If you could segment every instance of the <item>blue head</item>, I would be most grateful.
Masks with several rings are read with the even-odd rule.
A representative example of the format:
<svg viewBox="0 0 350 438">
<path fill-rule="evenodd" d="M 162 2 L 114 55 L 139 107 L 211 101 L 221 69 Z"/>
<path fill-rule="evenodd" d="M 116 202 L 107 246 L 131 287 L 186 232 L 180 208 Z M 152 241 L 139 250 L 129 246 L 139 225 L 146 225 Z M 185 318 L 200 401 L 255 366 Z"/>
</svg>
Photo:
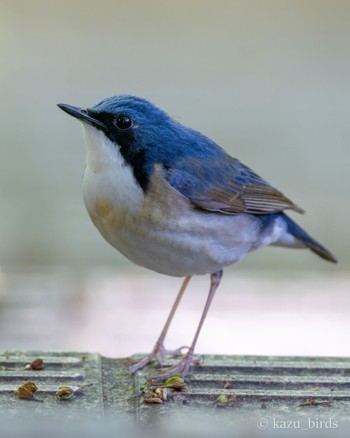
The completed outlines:
<svg viewBox="0 0 350 438">
<path fill-rule="evenodd" d="M 170 117 L 162 110 L 145 99 L 129 95 L 119 95 L 106 98 L 85 110 L 60 103 L 59 107 L 69 114 L 103 132 L 119 150 L 125 161 L 132 167 L 136 180 L 145 191 L 156 163 L 161 164 L 165 169 L 170 168 L 175 161 L 188 157 L 194 157 L 206 159 L 223 154 L 222 149 L 209 139 L 197 132 L 181 125 Z"/>
</svg>

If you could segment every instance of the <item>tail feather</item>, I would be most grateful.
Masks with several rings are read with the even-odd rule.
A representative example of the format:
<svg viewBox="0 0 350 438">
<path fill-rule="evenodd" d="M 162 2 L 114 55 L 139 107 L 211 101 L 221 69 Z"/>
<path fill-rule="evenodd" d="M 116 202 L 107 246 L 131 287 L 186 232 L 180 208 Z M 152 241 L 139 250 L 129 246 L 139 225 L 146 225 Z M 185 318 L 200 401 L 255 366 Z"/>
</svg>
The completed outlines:
<svg viewBox="0 0 350 438">
<path fill-rule="evenodd" d="M 333 263 L 337 263 L 337 259 L 328 250 L 315 240 L 305 231 L 296 223 L 286 215 L 283 214 L 285 220 L 287 224 L 287 231 L 295 237 L 300 240 L 311 250 L 319 256 L 324 259 Z"/>
</svg>

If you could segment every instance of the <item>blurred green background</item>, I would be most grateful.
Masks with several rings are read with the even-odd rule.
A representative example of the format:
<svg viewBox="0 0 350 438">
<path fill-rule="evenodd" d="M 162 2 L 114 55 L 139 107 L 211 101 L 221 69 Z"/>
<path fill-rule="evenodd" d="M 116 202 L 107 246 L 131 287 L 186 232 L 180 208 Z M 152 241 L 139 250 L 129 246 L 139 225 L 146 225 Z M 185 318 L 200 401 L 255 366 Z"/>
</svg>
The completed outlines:
<svg viewBox="0 0 350 438">
<path fill-rule="evenodd" d="M 56 107 L 56 103 L 61 102 L 83 107 L 111 94 L 130 93 L 145 97 L 162 107 L 181 122 L 206 134 L 277 187 L 308 212 L 305 216 L 294 215 L 302 225 L 339 257 L 341 264 L 336 267 L 327 264 L 307 251 L 269 249 L 248 256 L 237 268 L 348 270 L 350 265 L 349 249 L 350 83 L 350 2 L 346 0 L 303 0 L 171 1 L 71 0 L 67 1 L 1 0 L 0 23 L 1 100 L 0 111 L 1 141 L 0 177 L 0 262 L 4 267 L 47 264 L 85 268 L 100 266 L 130 266 L 128 262 L 105 243 L 91 223 L 82 201 L 81 186 L 85 155 L 80 125 Z"/>
</svg>

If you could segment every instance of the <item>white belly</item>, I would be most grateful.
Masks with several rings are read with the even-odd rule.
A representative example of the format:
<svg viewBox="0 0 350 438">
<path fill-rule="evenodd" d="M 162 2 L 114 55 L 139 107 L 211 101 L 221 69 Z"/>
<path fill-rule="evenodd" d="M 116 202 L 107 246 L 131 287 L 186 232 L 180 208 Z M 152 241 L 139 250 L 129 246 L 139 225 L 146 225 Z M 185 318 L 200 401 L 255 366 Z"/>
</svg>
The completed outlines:
<svg viewBox="0 0 350 438">
<path fill-rule="evenodd" d="M 130 260 L 137 264 L 163 274 L 179 276 L 210 273 L 215 272 L 241 259 L 245 254 L 253 249 L 258 239 L 259 231 L 258 221 L 252 216 L 243 214 L 232 216 L 220 214 L 200 212 L 191 208 L 189 202 L 183 198 L 162 179 L 159 171 L 155 172 L 146 198 L 134 178 L 132 171 L 125 163 L 117 148 L 100 132 L 88 126 L 86 130 L 87 136 L 87 164 L 84 176 L 84 202 L 92 220 L 102 235 L 109 243 Z"/>
<path fill-rule="evenodd" d="M 202 274 L 215 272 L 239 260 L 253 248 L 252 235 L 256 237 L 258 228 L 255 222 L 247 221 L 247 216 L 243 215 L 233 217 L 218 215 L 210 215 L 210 220 L 202 214 L 197 212 L 177 219 L 171 218 L 158 212 L 154 215 L 143 214 L 135 216 L 129 212 L 121 211 L 104 200 L 98 199 L 90 216 L 102 235 L 109 243 L 130 260 L 139 265 L 160 273 L 175 276 Z"/>
</svg>

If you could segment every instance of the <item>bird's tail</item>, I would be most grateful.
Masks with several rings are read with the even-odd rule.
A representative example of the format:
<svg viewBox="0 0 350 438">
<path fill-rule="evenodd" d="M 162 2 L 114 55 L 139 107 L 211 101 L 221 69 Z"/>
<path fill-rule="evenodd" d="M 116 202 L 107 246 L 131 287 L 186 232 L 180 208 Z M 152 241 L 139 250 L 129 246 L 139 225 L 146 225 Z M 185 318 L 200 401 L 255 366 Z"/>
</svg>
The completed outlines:
<svg viewBox="0 0 350 438">
<path fill-rule="evenodd" d="M 311 250 L 319 256 L 324 259 L 333 263 L 337 263 L 337 259 L 324 247 L 316 241 L 305 231 L 296 223 L 286 215 L 284 214 L 284 218 L 287 224 L 287 231 L 295 237 L 301 241 Z"/>
</svg>

